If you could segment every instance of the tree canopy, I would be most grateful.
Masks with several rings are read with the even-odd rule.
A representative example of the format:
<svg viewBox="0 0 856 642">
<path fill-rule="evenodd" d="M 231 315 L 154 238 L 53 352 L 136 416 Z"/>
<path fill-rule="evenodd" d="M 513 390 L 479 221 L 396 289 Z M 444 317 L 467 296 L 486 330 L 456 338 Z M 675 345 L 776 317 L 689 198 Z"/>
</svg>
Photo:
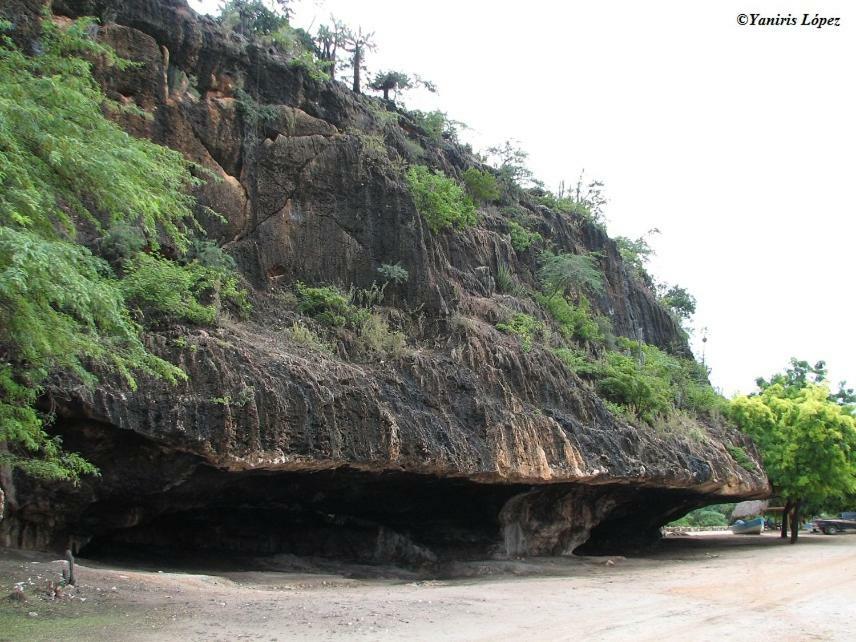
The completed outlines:
<svg viewBox="0 0 856 642">
<path fill-rule="evenodd" d="M 856 492 L 856 421 L 852 405 L 838 403 L 823 382 L 824 363 L 820 362 L 813 367 L 806 362 L 794 360 L 792 368 L 783 373 L 774 375 L 770 381 L 760 380 L 761 393 L 736 398 L 732 403 L 732 416 L 738 424 L 758 445 L 770 480 L 775 490 L 785 501 L 790 520 L 792 542 L 797 540 L 800 508 L 807 504 L 817 507 L 829 501 Z"/>
<path fill-rule="evenodd" d="M 419 87 L 423 87 L 431 92 L 436 92 L 436 87 L 432 82 L 425 80 L 414 74 L 412 77 L 404 72 L 392 70 L 376 73 L 369 86 L 371 90 L 382 92 L 384 100 L 390 100 L 390 92 L 392 92 L 393 101 L 397 100 L 399 92 Z"/>
</svg>

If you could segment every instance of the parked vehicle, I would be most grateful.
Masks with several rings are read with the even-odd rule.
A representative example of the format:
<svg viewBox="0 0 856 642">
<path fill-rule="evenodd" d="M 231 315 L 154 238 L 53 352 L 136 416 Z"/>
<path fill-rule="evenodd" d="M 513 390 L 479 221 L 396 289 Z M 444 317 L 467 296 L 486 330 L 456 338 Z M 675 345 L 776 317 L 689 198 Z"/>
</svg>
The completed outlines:
<svg viewBox="0 0 856 642">
<path fill-rule="evenodd" d="M 824 533 L 824 534 L 831 535 L 841 532 L 852 531 L 856 532 L 856 513 L 850 512 L 841 513 L 840 518 L 836 519 L 815 519 L 812 524 L 812 530 Z"/>
<path fill-rule="evenodd" d="M 761 517 L 749 520 L 737 520 L 731 527 L 732 532 L 735 534 L 761 534 L 764 527 L 764 519 Z"/>
</svg>

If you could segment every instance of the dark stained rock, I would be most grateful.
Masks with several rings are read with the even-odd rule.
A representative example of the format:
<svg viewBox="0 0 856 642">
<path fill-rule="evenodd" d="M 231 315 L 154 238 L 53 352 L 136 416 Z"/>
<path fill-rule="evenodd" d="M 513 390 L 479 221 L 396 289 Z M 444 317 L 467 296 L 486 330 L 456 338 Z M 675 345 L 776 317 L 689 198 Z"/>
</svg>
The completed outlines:
<svg viewBox="0 0 856 642">
<path fill-rule="evenodd" d="M 221 31 L 212 20 L 196 16 L 182 0 L 63 0 L 54 2 L 54 11 L 72 17 L 90 14 L 105 18 L 99 36 L 124 56 L 143 63 L 122 74 L 99 68 L 97 75 L 112 98 L 138 105 L 149 117 L 121 116 L 127 130 L 179 150 L 221 178 L 198 188 L 198 198 L 223 218 L 199 216 L 209 235 L 225 244 L 254 290 L 255 310 L 250 321 L 228 321 L 214 331 L 171 326 L 149 336 L 154 350 L 184 367 L 191 378 L 177 387 L 144 380 L 134 393 L 108 377 L 93 391 L 58 376 L 44 399 L 57 413 L 56 430 L 70 447 L 96 462 L 103 474 L 74 488 L 3 477 L 8 515 L 0 524 L 0 545 L 65 548 L 69 543 L 95 550 L 124 545 L 264 553 L 292 552 L 430 565 L 444 556 L 569 554 L 582 544 L 603 551 L 655 536 L 660 525 L 701 504 L 764 496 L 770 491 L 752 444 L 721 420 L 670 431 L 632 424 L 610 413 L 593 391 L 546 349 L 522 352 L 516 340 L 494 329 L 505 312 L 528 303 L 495 293 L 496 270 L 506 264 L 524 284 L 534 285 L 537 256 L 511 248 L 503 215 L 493 207 L 482 208 L 480 225 L 462 232 L 431 233 L 415 209 L 402 170 L 408 136 L 426 147 L 426 157 L 453 176 L 477 161 L 468 150 L 449 141 L 433 145 L 415 129 L 382 122 L 378 100 L 353 94 L 340 82 L 313 80 L 276 53 Z M 410 272 L 407 283 L 388 289 L 389 311 L 409 333 L 409 346 L 402 356 L 369 359 L 346 333 L 337 335 L 335 355 L 294 343 L 285 331 L 295 317 L 282 303 L 286 286 L 298 281 L 368 289 L 382 263 L 399 263 Z M 596 225 L 524 201 L 525 213 L 561 252 L 598 252 L 607 287 L 591 304 L 612 321 L 615 332 L 682 355 L 690 352 L 679 328 L 646 287 L 630 277 L 613 242 Z M 732 444 L 742 446 L 758 466 L 750 471 L 738 465 L 726 450 Z M 19 21 L 31 31 L 32 0 Z"/>
</svg>

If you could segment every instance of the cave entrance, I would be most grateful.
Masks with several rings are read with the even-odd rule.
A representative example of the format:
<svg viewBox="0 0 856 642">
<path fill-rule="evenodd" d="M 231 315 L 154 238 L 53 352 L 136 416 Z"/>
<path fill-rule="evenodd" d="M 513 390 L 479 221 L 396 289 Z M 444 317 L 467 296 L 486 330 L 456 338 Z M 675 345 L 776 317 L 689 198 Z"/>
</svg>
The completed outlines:
<svg viewBox="0 0 856 642">
<path fill-rule="evenodd" d="M 529 488 L 521 485 L 492 485 L 397 472 L 372 473 L 343 468 L 313 472 L 228 472 L 201 465 L 183 484 L 163 493 L 118 502 L 107 499 L 93 503 L 81 515 L 81 525 L 94 534 L 79 553 L 87 557 L 109 556 L 132 549 L 168 555 L 225 552 L 235 555 L 259 556 L 286 553 L 363 562 L 396 562 L 413 566 L 447 559 L 490 558 L 501 541 L 498 515 L 509 498 Z"/>
</svg>

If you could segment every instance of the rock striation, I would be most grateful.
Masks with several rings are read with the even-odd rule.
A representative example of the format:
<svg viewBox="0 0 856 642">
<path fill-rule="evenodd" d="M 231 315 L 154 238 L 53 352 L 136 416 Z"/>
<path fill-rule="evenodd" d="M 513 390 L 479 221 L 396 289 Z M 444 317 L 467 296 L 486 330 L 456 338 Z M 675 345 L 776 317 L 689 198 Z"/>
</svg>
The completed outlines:
<svg viewBox="0 0 856 642">
<path fill-rule="evenodd" d="M 592 389 L 546 350 L 525 351 L 494 327 L 508 308 L 526 311 L 524 302 L 496 291 L 496 270 L 505 264 L 524 285 L 535 286 L 536 255 L 511 248 L 504 215 L 495 206 L 481 208 L 479 225 L 467 231 L 432 234 L 417 213 L 401 169 L 416 159 L 413 140 L 421 145 L 422 161 L 456 176 L 479 160 L 451 139 L 436 143 L 404 114 L 394 123 L 395 107 L 352 92 L 339 82 L 314 80 L 276 52 L 222 31 L 212 20 L 198 16 L 181 0 L 53 0 L 56 15 L 101 17 L 98 37 L 139 65 L 124 72 L 96 71 L 110 97 L 139 106 L 148 116 L 121 115 L 121 123 L 129 132 L 175 148 L 220 176 L 198 190 L 199 201 L 223 217 L 199 215 L 210 236 L 227 247 L 253 291 L 255 310 L 247 321 L 226 321 L 214 330 L 172 325 L 151 332 L 151 346 L 187 370 L 189 382 L 176 386 L 145 380 L 134 393 L 108 378 L 91 391 L 58 376 L 46 396 L 66 445 L 98 464 L 103 475 L 74 488 L 4 475 L 7 515 L 0 525 L 0 543 L 16 547 L 73 547 L 91 553 L 117 546 L 223 550 L 254 554 L 287 552 L 422 564 L 453 556 L 551 555 L 620 548 L 657 537 L 659 526 L 702 504 L 766 496 L 769 488 L 752 444 L 725 423 L 710 420 L 700 433 L 658 430 L 614 416 Z M 329 354 L 294 342 L 286 330 L 294 320 L 287 289 L 296 281 L 369 289 L 382 263 L 404 265 L 410 279 L 385 291 L 390 313 L 408 330 L 408 350 L 393 359 L 368 358 L 344 336 Z M 680 329 L 647 289 L 629 274 L 614 244 L 599 227 L 525 200 L 521 204 L 542 235 L 564 252 L 598 252 L 607 287 L 592 306 L 611 319 L 615 332 L 679 354 L 690 354 Z M 32 39 L 39 0 L 18 0 L 12 8 Z M 733 460 L 727 446 L 741 446 L 756 463 L 750 471 Z"/>
</svg>

